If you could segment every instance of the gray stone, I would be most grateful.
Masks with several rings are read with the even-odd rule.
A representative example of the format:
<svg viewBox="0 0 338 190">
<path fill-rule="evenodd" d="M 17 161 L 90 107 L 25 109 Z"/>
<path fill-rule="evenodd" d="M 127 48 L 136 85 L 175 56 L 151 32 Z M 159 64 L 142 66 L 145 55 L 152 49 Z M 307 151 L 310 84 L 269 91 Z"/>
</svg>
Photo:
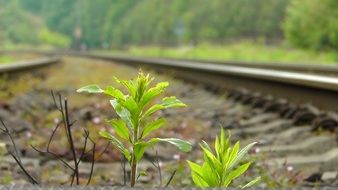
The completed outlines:
<svg viewBox="0 0 338 190">
<path fill-rule="evenodd" d="M 321 178 L 323 181 L 332 180 L 336 179 L 338 174 L 338 172 L 336 171 L 326 171 L 328 172 L 324 172 Z"/>
</svg>

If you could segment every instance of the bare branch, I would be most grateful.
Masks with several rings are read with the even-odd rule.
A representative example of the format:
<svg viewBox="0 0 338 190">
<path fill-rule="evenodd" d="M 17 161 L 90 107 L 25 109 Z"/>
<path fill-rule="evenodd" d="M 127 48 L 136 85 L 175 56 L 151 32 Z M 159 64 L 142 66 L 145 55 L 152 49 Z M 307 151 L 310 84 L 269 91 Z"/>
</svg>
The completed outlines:
<svg viewBox="0 0 338 190">
<path fill-rule="evenodd" d="M 49 152 L 49 148 L 53 138 L 56 132 L 60 125 L 60 124 L 59 122 L 53 130 L 48 142 L 47 146 L 46 150 L 47 148 L 47 152 Z"/>
<path fill-rule="evenodd" d="M 154 160 L 150 160 L 150 161 L 154 167 L 158 170 L 159 176 L 160 185 L 158 186 L 162 187 L 162 176 L 161 167 L 158 154 L 158 152 L 156 149 L 155 154 Z"/>
<path fill-rule="evenodd" d="M 8 136 L 13 146 L 15 152 L 15 156 L 11 151 L 8 151 L 8 152 L 13 158 L 19 166 L 20 168 L 24 173 L 32 184 L 39 184 L 35 178 L 30 175 L 24 167 L 21 160 L 20 155 L 15 142 L 9 130 L 3 121 L 3 120 L 0 119 L 1 122 L 4 128 L 0 128 L 1 131 Z"/>
<path fill-rule="evenodd" d="M 86 153 L 84 152 L 86 152 L 88 137 L 89 139 L 89 130 L 88 132 L 85 128 L 84 130 L 84 135 L 83 135 L 85 139 L 84 145 L 78 160 L 77 163 L 78 166 Z"/>
<path fill-rule="evenodd" d="M 60 112 L 61 108 L 57 105 L 56 100 L 54 93 L 53 89 L 52 91 L 51 89 L 51 93 L 54 104 L 57 110 L 58 109 Z"/>
<path fill-rule="evenodd" d="M 169 186 L 169 185 L 173 179 L 177 171 L 176 169 L 171 175 L 168 181 L 165 186 L 165 188 Z"/>
<path fill-rule="evenodd" d="M 0 128 L 0 130 L 8 136 L 11 141 L 12 144 L 17 158 L 20 162 L 21 164 L 21 158 L 20 158 L 21 156 L 19 152 L 15 142 L 10 132 L 7 127 L 3 121 L 3 120 L 0 119 L 0 120 L 2 124 L 5 129 Z"/>
<path fill-rule="evenodd" d="M 18 161 L 18 157 L 17 157 L 10 151 L 7 152 L 13 157 L 13 158 L 19 166 L 24 173 L 28 178 L 31 183 L 34 184 L 39 184 L 36 179 L 29 174 L 26 170 L 22 164 L 22 163 L 19 159 Z"/>
<path fill-rule="evenodd" d="M 74 168 L 68 164 L 65 160 L 62 159 L 62 157 L 52 152 L 48 151 L 42 151 L 38 149 L 32 145 L 30 146 L 36 151 L 42 154 L 49 154 L 51 155 L 60 161 L 67 167 L 73 171 L 74 171 Z"/>
<path fill-rule="evenodd" d="M 67 131 L 68 129 L 69 143 L 72 154 L 75 168 L 75 172 L 76 180 L 77 185 L 79 185 L 79 171 L 78 169 L 77 158 L 74 143 L 73 139 L 72 134 L 71 128 L 69 120 L 68 106 L 68 102 L 66 98 L 64 100 L 64 105 L 65 105 L 64 109 L 65 113 L 65 124 Z"/>
<path fill-rule="evenodd" d="M 92 142 L 93 146 L 92 154 L 91 167 L 89 178 L 87 182 L 87 185 L 89 185 L 91 181 L 93 173 L 95 161 L 96 143 L 89 137 L 89 133 L 88 132 L 88 137 L 91 142 Z"/>
</svg>

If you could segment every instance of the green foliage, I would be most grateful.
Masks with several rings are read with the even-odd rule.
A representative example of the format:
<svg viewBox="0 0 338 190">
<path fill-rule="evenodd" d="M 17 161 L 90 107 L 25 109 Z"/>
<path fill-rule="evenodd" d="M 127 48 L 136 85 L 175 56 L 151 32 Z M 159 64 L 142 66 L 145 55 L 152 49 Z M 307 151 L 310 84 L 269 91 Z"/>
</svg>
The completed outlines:
<svg viewBox="0 0 338 190">
<path fill-rule="evenodd" d="M 132 168 L 131 186 L 135 186 L 137 163 L 141 160 L 146 149 L 153 146 L 159 142 L 167 142 L 175 146 L 180 150 L 184 152 L 187 152 L 191 150 L 191 146 L 188 142 L 174 138 L 156 138 L 146 139 L 147 136 L 156 130 L 164 126 L 165 122 L 164 118 L 159 118 L 151 119 L 153 114 L 158 111 L 173 107 L 182 107 L 187 106 L 174 96 L 163 98 L 161 102 L 157 104 L 151 104 L 152 101 L 165 91 L 169 84 L 168 82 L 161 82 L 150 88 L 153 78 L 140 72 L 136 80 L 124 80 L 114 79 L 120 84 L 124 86 L 129 93 L 125 94 L 121 91 L 111 86 L 102 89 L 97 85 L 89 85 L 77 90 L 77 92 L 98 93 L 102 93 L 112 98 L 110 102 L 113 108 L 116 112 L 119 118 L 110 120 L 109 122 L 115 131 L 116 136 L 113 135 L 106 131 L 101 131 L 100 135 L 112 142 L 112 143 L 125 157 L 129 162 Z"/>
<path fill-rule="evenodd" d="M 312 50 L 308 50 L 286 47 L 288 46 L 270 46 L 260 43 L 249 41 L 241 41 L 234 44 L 218 45 L 207 43 L 201 43 L 194 47 L 183 47 L 179 48 L 175 47 L 146 46 L 134 46 L 123 52 L 136 56 L 159 57 L 166 57 L 179 58 L 196 59 L 229 60 L 249 61 L 268 62 L 303 63 L 334 63 L 338 62 L 338 55 L 336 51 L 330 51 L 318 53 Z M 120 52 L 113 52 L 117 54 Z"/>
<path fill-rule="evenodd" d="M 240 150 L 240 145 L 237 141 L 233 147 L 231 147 L 231 142 L 230 135 L 226 137 L 222 128 L 220 137 L 216 136 L 214 147 L 214 152 L 208 144 L 204 142 L 200 145 L 203 151 L 204 155 L 203 157 L 204 161 L 201 165 L 190 161 L 188 163 L 191 169 L 191 175 L 194 182 L 196 186 L 203 187 L 228 187 L 233 180 L 241 176 L 250 166 L 251 162 L 242 161 L 248 152 L 256 143 L 252 143 Z M 251 186 L 258 182 L 261 178 L 257 178 L 242 187 L 245 188 Z"/>
<path fill-rule="evenodd" d="M 29 13 L 22 10 L 19 3 L 14 0 L 12 1 L 8 1 L 4 6 L 0 6 L 0 38 L 1 42 L 9 40 L 14 43 L 22 43 L 27 42 L 25 43 L 35 44 L 37 43 L 37 39 L 36 35 L 39 24 L 38 22 L 34 20 L 33 16 Z"/>
<path fill-rule="evenodd" d="M 61 48 L 64 48 L 69 47 L 70 41 L 70 39 L 66 36 L 55 32 L 51 32 L 48 28 L 43 28 L 45 29 L 40 30 L 38 37 L 39 37 L 41 43 L 46 44 Z"/>
<path fill-rule="evenodd" d="M 80 26 L 82 33 L 80 43 L 86 44 L 89 47 L 99 47 L 106 46 L 121 47 L 122 45 L 137 44 L 159 44 L 170 45 L 184 42 L 213 41 L 222 41 L 228 39 L 247 37 L 254 38 L 263 36 L 271 38 L 281 38 L 281 33 L 280 24 L 284 16 L 284 11 L 288 0 L 272 0 L 268 1 L 262 0 L 215 0 L 206 2 L 205 0 L 173 0 L 169 1 L 147 0 L 102 0 L 98 1 L 86 0 L 76 0 L 72 1 L 66 0 L 49 1 L 41 0 L 16 0 L 21 7 L 15 12 L 28 12 L 43 20 L 43 27 L 50 29 L 51 31 L 66 35 L 74 43 L 78 41 L 74 37 L 74 29 Z M 6 5 L 10 3 L 6 2 L 2 3 Z"/>
<path fill-rule="evenodd" d="M 216 43 L 234 41 L 241 39 L 265 39 L 269 42 L 279 41 L 285 37 L 295 46 L 316 49 L 331 49 L 336 50 L 338 45 L 338 18 L 338 4 L 336 0 L 238 0 L 215 0 L 206 2 L 206 0 L 173 0 L 169 1 L 147 0 L 102 0 L 98 1 L 86 0 L 76 0 L 72 1 L 66 0 L 49 1 L 43 0 L 14 0 L 8 1 L 0 0 L 0 39 L 16 43 L 39 44 L 38 34 L 40 28 L 47 28 L 51 31 L 67 36 L 71 45 L 76 46 L 83 44 L 90 48 L 113 47 L 119 48 L 131 45 L 175 45 L 184 43 L 195 44 L 203 42 Z M 77 27 L 81 29 L 81 37 L 78 39 L 74 37 L 74 31 Z M 41 25 L 36 28 L 36 24 Z M 53 44 L 58 40 L 53 40 Z"/>
<path fill-rule="evenodd" d="M 284 25 L 284 28 L 287 39 L 292 43 L 297 46 L 305 48 L 320 49 L 338 49 L 338 0 L 292 0 L 287 8 L 287 14 Z"/>
<path fill-rule="evenodd" d="M 8 56 L 4 56 L 0 55 L 0 64 L 9 63 L 15 60 L 13 57 Z"/>
<path fill-rule="evenodd" d="M 133 45 L 150 44 L 176 44 L 180 42 L 189 42 L 210 41 L 219 42 L 228 39 L 241 38 L 245 37 L 250 38 L 262 37 L 281 38 L 281 32 L 280 24 L 284 16 L 284 13 L 288 0 L 273 0 L 269 1 L 259 0 L 215 0 L 206 2 L 205 0 L 177 0 L 167 1 L 147 0 L 136 3 L 130 8 L 125 16 L 114 22 L 119 26 L 112 29 L 113 38 L 111 43 L 114 45 L 135 44 Z M 151 12 L 151 17 L 146 13 Z"/>
</svg>

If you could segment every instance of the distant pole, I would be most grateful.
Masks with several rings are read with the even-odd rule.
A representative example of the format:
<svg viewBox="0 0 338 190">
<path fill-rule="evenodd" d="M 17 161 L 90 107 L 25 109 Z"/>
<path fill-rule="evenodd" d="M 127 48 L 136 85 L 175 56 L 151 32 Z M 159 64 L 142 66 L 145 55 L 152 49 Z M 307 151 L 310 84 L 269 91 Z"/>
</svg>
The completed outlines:
<svg viewBox="0 0 338 190">
<path fill-rule="evenodd" d="M 73 34 L 75 41 L 74 48 L 80 50 L 81 50 L 81 39 L 82 35 L 81 20 L 81 11 L 82 5 L 81 0 L 77 0 L 76 3 L 76 22 L 74 27 Z"/>
</svg>

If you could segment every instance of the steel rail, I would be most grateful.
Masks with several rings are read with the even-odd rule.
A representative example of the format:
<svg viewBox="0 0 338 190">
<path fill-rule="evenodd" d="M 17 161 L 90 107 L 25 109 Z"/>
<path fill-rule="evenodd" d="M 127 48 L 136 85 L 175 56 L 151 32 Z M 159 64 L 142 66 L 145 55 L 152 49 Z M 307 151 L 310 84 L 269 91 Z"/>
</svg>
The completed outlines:
<svg viewBox="0 0 338 190">
<path fill-rule="evenodd" d="M 309 63 L 299 63 L 277 62 L 270 62 L 244 61 L 231 60 L 225 61 L 220 60 L 204 59 L 176 59 L 178 60 L 185 61 L 189 61 L 203 63 L 210 63 L 224 65 L 233 66 L 237 66 L 253 68 L 260 68 L 278 70 L 298 72 L 313 73 L 315 73 L 338 75 L 338 62 L 336 63 L 329 64 Z"/>
<path fill-rule="evenodd" d="M 89 58 L 100 59 L 128 64 L 139 67 L 151 67 L 156 70 L 167 73 L 189 80 L 195 81 L 200 83 L 204 83 L 209 86 L 222 87 L 227 89 L 244 88 L 254 92 L 258 92 L 271 95 L 277 98 L 287 99 L 297 104 L 313 104 L 323 109 L 329 110 L 338 111 L 338 77 L 304 73 L 300 72 L 284 71 L 269 69 L 232 66 L 217 64 L 167 59 L 149 58 L 134 57 L 101 55 L 90 53 L 70 53 L 70 54 Z"/>
<path fill-rule="evenodd" d="M 223 65 L 232 66 L 237 66 L 249 68 L 256 68 L 277 70 L 286 71 L 307 73 L 320 74 L 330 75 L 334 75 L 338 76 L 338 61 L 335 65 L 334 63 L 330 64 L 323 64 L 317 63 L 319 64 L 311 63 L 313 64 L 307 63 L 299 63 L 277 62 L 265 62 L 249 61 L 227 60 L 229 61 L 210 59 L 196 59 L 174 58 L 150 58 L 153 59 L 168 60 L 189 62 L 198 63 L 207 63 Z M 62 50 L 52 52 L 52 51 L 27 50 L 20 50 L 12 51 L 0 50 L 0 53 L 32 53 L 52 55 L 63 55 L 67 54 L 72 55 L 83 55 L 88 53 L 82 53 L 74 51 L 60 51 Z M 112 56 L 115 58 L 120 59 L 131 58 L 126 56 Z M 136 56 L 132 59 L 144 59 L 144 57 L 136 57 Z M 108 56 L 100 54 L 96 54 L 94 55 Z"/>
<path fill-rule="evenodd" d="M 338 77 L 332 76 L 327 76 L 320 74 L 313 74 L 288 70 L 258 68 L 208 63 L 206 62 L 196 62 L 184 60 L 149 58 L 105 55 L 100 54 L 66 51 L 68 52 L 37 52 L 35 53 L 63 56 L 67 55 L 112 61 L 119 63 L 123 63 L 138 67 L 151 67 L 152 69 L 167 73 L 188 80 L 219 88 L 230 89 L 245 88 L 252 92 L 258 92 L 262 94 L 271 95 L 277 98 L 289 99 L 291 103 L 304 104 L 310 103 L 323 109 L 329 110 L 338 111 Z"/>
<path fill-rule="evenodd" d="M 87 57 L 103 59 L 136 64 L 140 64 L 141 63 L 147 65 L 161 66 L 173 68 L 177 68 L 200 71 L 201 72 L 207 72 L 237 76 L 249 78 L 260 79 L 264 80 L 271 81 L 307 86 L 313 88 L 317 88 L 329 90 L 336 91 L 338 92 L 338 77 L 334 77 L 311 74 L 307 74 L 303 73 L 287 71 L 280 71 L 272 69 L 252 68 L 248 67 L 236 66 L 213 64 L 205 62 L 199 62 L 185 61 L 166 59 L 148 58 L 132 57 L 112 56 L 108 56 L 92 54 L 76 54 L 78 55 L 87 56 Z"/>
<path fill-rule="evenodd" d="M 39 67 L 45 66 L 59 62 L 62 59 L 59 57 L 51 57 L 49 58 L 42 58 L 33 60 L 25 61 L 20 61 L 12 63 L 4 64 L 0 64 L 0 74 L 2 73 L 6 73 L 19 71 L 24 70 L 28 70 Z"/>
</svg>

